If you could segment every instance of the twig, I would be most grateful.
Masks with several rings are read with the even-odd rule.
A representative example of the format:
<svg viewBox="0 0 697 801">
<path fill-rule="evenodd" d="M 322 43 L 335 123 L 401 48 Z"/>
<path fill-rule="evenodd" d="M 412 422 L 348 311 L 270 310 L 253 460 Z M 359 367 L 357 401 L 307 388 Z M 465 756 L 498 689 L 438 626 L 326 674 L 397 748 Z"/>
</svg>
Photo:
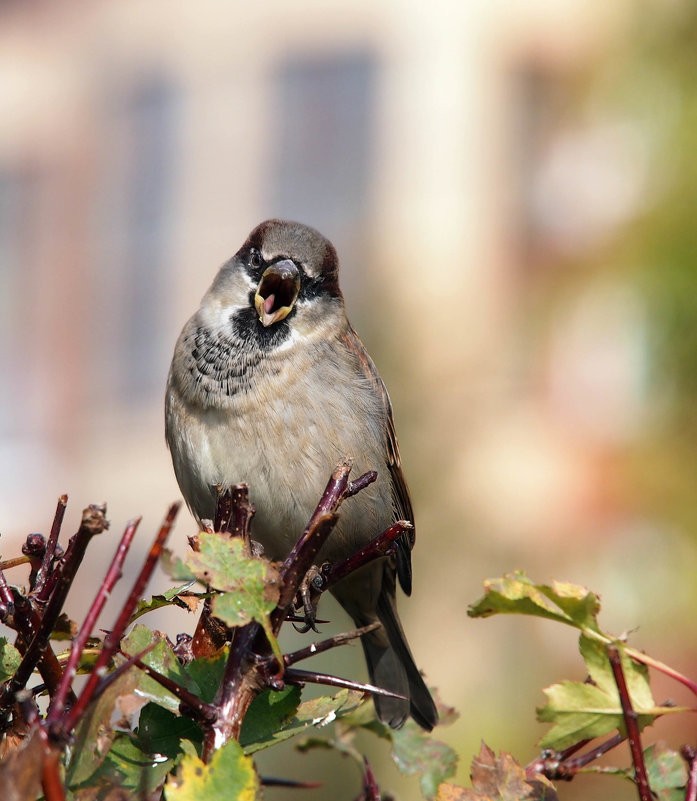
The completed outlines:
<svg viewBox="0 0 697 801">
<path fill-rule="evenodd" d="M 320 782 L 313 782 L 283 779 L 272 777 L 260 777 L 260 781 L 263 786 L 272 787 L 280 787 L 294 789 L 317 789 L 324 785 Z"/>
<path fill-rule="evenodd" d="M 216 532 L 228 531 L 232 509 L 232 495 L 229 487 L 224 487 L 221 483 L 215 486 L 216 492 L 216 510 L 213 523 L 213 530 Z"/>
<path fill-rule="evenodd" d="M 688 764 L 689 773 L 688 774 L 688 780 L 686 790 L 685 801 L 697 801 L 697 750 L 692 746 L 686 745 L 681 748 L 681 754 Z"/>
<path fill-rule="evenodd" d="M 271 659 L 270 646 L 262 626 L 254 621 L 235 630 L 227 660 L 224 675 L 213 703 L 219 711 L 218 719 L 204 731 L 203 760 L 208 761 L 215 750 L 232 738 L 238 739 L 244 717 L 252 700 L 264 686 L 274 686 L 285 677 L 270 673 L 268 668 L 276 663 Z M 356 493 L 375 480 L 375 473 L 365 473 L 350 485 L 348 479 L 352 464 L 350 460 L 343 460 L 333 471 L 322 496 L 304 532 L 281 567 L 279 578 L 280 597 L 277 605 L 269 616 L 272 632 L 275 637 L 291 611 L 299 587 L 319 551 L 329 535 L 337 519 L 336 511 L 345 497 Z M 247 498 L 247 487 L 238 485 L 241 493 L 234 497 L 231 516 L 235 530 L 245 537 L 252 516 L 243 508 Z M 357 689 L 364 689 L 361 685 L 350 684 Z"/>
<path fill-rule="evenodd" d="M 572 755 L 589 743 L 590 739 L 585 739 L 560 752 L 546 752 L 525 767 L 526 776 L 529 780 L 537 774 L 542 774 L 549 779 L 555 781 L 571 781 L 579 770 L 607 753 L 626 740 L 626 736 L 618 733 L 589 751 L 572 759 Z"/>
<path fill-rule="evenodd" d="M 374 685 L 360 683 L 326 674 L 309 671 L 293 668 L 288 668 L 284 673 L 284 680 L 290 684 L 297 684 L 314 683 L 351 689 L 366 693 L 404 700 L 408 700 L 404 695 L 383 689 Z"/>
<path fill-rule="evenodd" d="M 380 801 L 381 799 L 380 790 L 373 772 L 367 758 L 364 755 L 363 791 L 359 801 Z"/>
<path fill-rule="evenodd" d="M 134 657 L 129 657 L 129 655 L 121 650 L 122 655 L 162 686 L 178 698 L 182 703 L 189 717 L 205 723 L 211 723 L 217 718 L 217 711 L 213 705 L 202 702 L 197 696 L 168 677 L 162 674 L 142 661 L 144 653 L 138 654 Z M 157 644 L 153 644 L 148 650 L 152 650 Z"/>
<path fill-rule="evenodd" d="M 5 606 L 7 615 L 12 615 L 14 612 L 14 597 L 12 591 L 7 583 L 6 579 L 2 570 L 0 568 L 0 602 Z"/>
<path fill-rule="evenodd" d="M 693 693 L 697 695 L 697 683 L 688 677 L 664 663 L 634 649 L 627 647 L 625 650 L 625 654 L 635 661 L 655 669 L 672 678 L 685 686 Z"/>
<path fill-rule="evenodd" d="M 617 685 L 633 763 L 640 801 L 652 801 L 652 796 L 645 765 L 641 744 L 637 713 L 633 708 L 621 662 L 620 650 L 614 645 L 607 645 L 607 652 L 614 678 Z"/>
<path fill-rule="evenodd" d="M 101 651 L 76 703 L 64 716 L 62 728 L 64 734 L 69 734 L 73 729 L 89 704 L 106 668 L 118 648 L 122 636 L 160 557 L 164 545 L 180 507 L 180 503 L 175 503 L 170 508 L 128 597 L 112 629 L 105 638 Z"/>
<path fill-rule="evenodd" d="M 60 751 L 49 742 L 46 730 L 43 726 L 37 726 L 35 731 L 42 745 L 43 749 L 41 771 L 41 785 L 46 801 L 65 801 L 66 796 L 65 791 L 61 777 L 61 772 L 59 764 Z"/>
<path fill-rule="evenodd" d="M 292 605 L 300 583 L 309 569 L 315 556 L 328 537 L 336 521 L 336 512 L 348 486 L 348 478 L 352 465 L 350 460 L 343 460 L 334 470 L 327 484 L 323 494 L 305 530 L 283 564 L 279 580 L 281 592 L 278 606 L 271 615 L 272 625 L 276 634 Z"/>
<path fill-rule="evenodd" d="M 13 619 L 14 627 L 18 634 L 18 643 L 19 649 L 23 654 L 42 624 L 37 611 L 32 606 L 28 599 L 18 593 L 15 597 Z M 48 640 L 45 649 L 41 655 L 37 666 L 50 694 L 56 691 L 62 676 L 62 670 L 59 662 Z"/>
<path fill-rule="evenodd" d="M 43 654 L 62 608 L 64 602 L 78 568 L 83 558 L 87 546 L 91 538 L 108 527 L 105 515 L 106 507 L 92 505 L 84 511 L 81 525 L 78 531 L 71 539 L 62 561 L 63 570 L 57 583 L 54 588 L 38 627 L 29 644 L 15 675 L 5 684 L 0 696 L 0 727 L 7 721 L 7 714 L 14 701 L 15 693 L 24 687 Z"/>
<path fill-rule="evenodd" d="M 339 634 L 319 642 L 312 643 L 311 645 L 288 654 L 284 655 L 284 665 L 287 667 L 297 662 L 339 646 L 346 644 L 346 643 L 380 627 L 381 623 L 378 621 L 353 631 Z"/>
<path fill-rule="evenodd" d="M 344 498 L 352 497 L 353 496 L 368 486 L 376 481 L 378 475 L 377 471 L 369 471 L 360 476 L 354 481 L 350 482 L 344 494 Z"/>
<path fill-rule="evenodd" d="M 29 587 L 34 588 L 39 570 L 41 568 L 46 550 L 47 544 L 43 535 L 38 533 L 30 533 L 27 537 L 21 548 L 23 556 L 27 558 L 31 566 L 29 578 Z"/>
<path fill-rule="evenodd" d="M 46 583 L 56 551 L 56 547 L 66 508 L 68 499 L 68 495 L 64 494 L 58 498 L 56 510 L 48 541 L 47 541 L 42 563 L 37 573 L 36 579 L 32 590 L 39 599 L 46 600 L 43 594 Z"/>
<path fill-rule="evenodd" d="M 32 562 L 32 557 L 26 555 L 22 555 L 22 556 L 0 561 L 0 570 L 4 571 L 25 564 Z"/>
<path fill-rule="evenodd" d="M 123 564 L 140 521 L 140 517 L 128 523 L 111 564 L 94 600 L 86 616 L 78 634 L 73 641 L 68 661 L 64 669 L 62 679 L 50 705 L 47 715 L 47 723 L 49 727 L 56 723 L 62 714 L 65 707 L 66 698 L 74 677 L 85 645 L 92 632 L 100 613 L 116 582 L 122 575 Z"/>
<path fill-rule="evenodd" d="M 337 565 L 330 568 L 325 575 L 323 572 L 324 584 L 321 591 L 326 590 L 359 568 L 372 561 L 390 554 L 395 550 L 397 540 L 407 532 L 413 531 L 414 526 L 408 521 L 403 520 L 396 522 L 362 548 Z"/>
</svg>

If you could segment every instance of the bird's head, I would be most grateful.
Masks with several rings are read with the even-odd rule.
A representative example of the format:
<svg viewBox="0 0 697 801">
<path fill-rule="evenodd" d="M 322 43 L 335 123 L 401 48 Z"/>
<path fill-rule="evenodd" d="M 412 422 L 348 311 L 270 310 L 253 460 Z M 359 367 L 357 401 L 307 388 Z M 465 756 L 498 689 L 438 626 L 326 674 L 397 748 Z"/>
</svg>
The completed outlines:
<svg viewBox="0 0 697 801">
<path fill-rule="evenodd" d="M 343 302 L 338 282 L 338 260 L 334 246 L 314 229 L 298 223 L 272 219 L 262 223 L 255 228 L 237 253 L 221 268 L 204 300 L 204 308 L 216 316 L 218 323 L 231 321 L 238 333 L 268 342 L 278 343 L 288 337 L 292 328 L 301 334 L 315 332 L 338 313 L 343 317 Z"/>
</svg>

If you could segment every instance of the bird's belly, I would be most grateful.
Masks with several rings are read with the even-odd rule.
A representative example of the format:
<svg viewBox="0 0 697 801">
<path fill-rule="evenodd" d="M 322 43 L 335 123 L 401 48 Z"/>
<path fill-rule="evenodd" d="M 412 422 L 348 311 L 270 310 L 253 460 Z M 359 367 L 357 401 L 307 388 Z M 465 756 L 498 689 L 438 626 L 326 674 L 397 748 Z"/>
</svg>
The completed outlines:
<svg viewBox="0 0 697 801">
<path fill-rule="evenodd" d="M 377 469 L 381 474 L 377 483 L 342 505 L 339 521 L 321 554 L 321 558 L 339 562 L 392 523 L 389 482 L 377 439 L 351 408 L 333 409 L 330 418 L 320 402 L 309 402 L 306 394 L 301 404 L 288 398 L 268 399 L 238 411 L 232 408 L 200 410 L 195 425 L 189 425 L 188 463 L 199 465 L 190 495 L 192 509 L 199 518 L 213 518 L 215 510 L 215 485 L 227 486 L 243 482 L 249 485 L 250 498 L 256 509 L 251 535 L 264 546 L 266 555 L 273 559 L 284 559 L 299 538 L 318 502 L 334 467 L 342 458 L 355 459 L 353 478 L 368 470 Z M 349 443 L 361 442 L 361 453 L 353 453 Z"/>
</svg>

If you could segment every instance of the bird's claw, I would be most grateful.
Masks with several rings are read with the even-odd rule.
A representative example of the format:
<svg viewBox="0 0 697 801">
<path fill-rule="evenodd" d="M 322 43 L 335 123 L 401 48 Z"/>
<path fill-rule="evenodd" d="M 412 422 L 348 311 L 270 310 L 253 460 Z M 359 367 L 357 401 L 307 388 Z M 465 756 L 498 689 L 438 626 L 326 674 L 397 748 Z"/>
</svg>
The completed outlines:
<svg viewBox="0 0 697 801">
<path fill-rule="evenodd" d="M 293 624 L 294 628 L 300 633 L 306 633 L 311 630 L 317 633 L 319 633 L 316 627 L 317 607 L 318 601 L 324 587 L 324 579 L 321 569 L 312 564 L 299 586 L 295 605 L 298 610 L 302 610 L 304 617 L 304 624 L 300 625 Z"/>
</svg>

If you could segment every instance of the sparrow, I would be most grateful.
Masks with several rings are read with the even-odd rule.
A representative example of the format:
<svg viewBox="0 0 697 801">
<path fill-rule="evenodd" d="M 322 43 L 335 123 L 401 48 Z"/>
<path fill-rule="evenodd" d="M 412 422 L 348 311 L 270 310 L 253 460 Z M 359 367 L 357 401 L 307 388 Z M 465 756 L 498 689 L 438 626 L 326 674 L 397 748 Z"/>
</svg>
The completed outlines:
<svg viewBox="0 0 697 801">
<path fill-rule="evenodd" d="M 271 560 L 286 558 L 313 512 L 334 466 L 349 457 L 359 474 L 376 469 L 377 480 L 345 504 L 318 560 L 338 564 L 398 520 L 413 520 L 412 504 L 402 470 L 389 397 L 375 366 L 347 318 L 338 278 L 338 256 L 332 244 L 312 227 L 273 218 L 256 226 L 238 252 L 221 267 L 198 310 L 185 325 L 177 341 L 168 379 L 165 404 L 166 436 L 180 490 L 198 523 L 215 518 L 216 486 L 246 482 L 256 511 L 251 534 Z M 439 720 L 435 704 L 413 659 L 396 608 L 396 583 L 410 595 L 413 535 L 400 538 L 396 554 L 373 561 L 341 580 L 331 591 L 359 628 L 379 620 L 382 625 L 361 638 L 372 683 L 406 698 L 374 697 L 378 718 L 396 729 L 410 716 L 427 731 Z"/>
</svg>

